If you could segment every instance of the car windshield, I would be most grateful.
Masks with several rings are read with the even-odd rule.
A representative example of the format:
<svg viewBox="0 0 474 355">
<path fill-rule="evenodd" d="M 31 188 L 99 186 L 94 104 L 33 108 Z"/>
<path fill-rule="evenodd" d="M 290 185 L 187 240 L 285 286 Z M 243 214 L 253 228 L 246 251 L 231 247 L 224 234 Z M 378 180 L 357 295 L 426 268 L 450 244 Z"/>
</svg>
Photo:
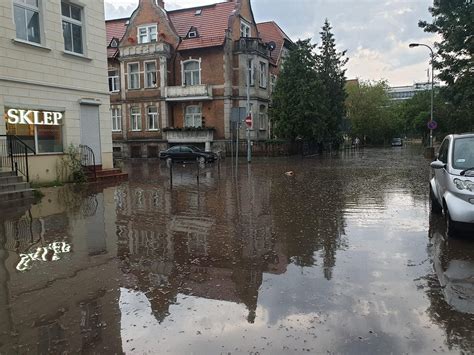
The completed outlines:
<svg viewBox="0 0 474 355">
<path fill-rule="evenodd" d="M 454 143 L 453 156 L 453 165 L 452 163 L 454 169 L 468 169 L 474 167 L 474 137 L 469 137 L 467 138 L 462 138 L 456 139 Z"/>
</svg>

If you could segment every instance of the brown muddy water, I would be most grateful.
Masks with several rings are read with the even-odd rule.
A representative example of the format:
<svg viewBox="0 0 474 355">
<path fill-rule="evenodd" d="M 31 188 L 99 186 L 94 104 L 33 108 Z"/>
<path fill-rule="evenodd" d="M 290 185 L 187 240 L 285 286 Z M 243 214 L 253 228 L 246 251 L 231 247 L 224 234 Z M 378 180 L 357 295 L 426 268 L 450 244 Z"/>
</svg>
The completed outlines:
<svg viewBox="0 0 474 355">
<path fill-rule="evenodd" d="M 428 196 L 429 164 L 416 148 L 376 149 L 312 159 L 257 159 L 249 166 L 242 161 L 237 171 L 230 160 L 200 171 L 200 185 L 196 184 L 196 166 L 175 165 L 171 190 L 168 167 L 157 161 L 135 161 L 124 166 L 130 172 L 130 181 L 117 186 L 81 189 L 63 188 L 45 189 L 42 202 L 23 211 L 3 213 L 0 224 L 0 354 L 57 354 L 74 353 L 97 354 L 310 354 L 333 353 L 337 354 L 470 353 L 474 352 L 474 237 L 446 239 L 443 218 L 431 215 Z"/>
</svg>

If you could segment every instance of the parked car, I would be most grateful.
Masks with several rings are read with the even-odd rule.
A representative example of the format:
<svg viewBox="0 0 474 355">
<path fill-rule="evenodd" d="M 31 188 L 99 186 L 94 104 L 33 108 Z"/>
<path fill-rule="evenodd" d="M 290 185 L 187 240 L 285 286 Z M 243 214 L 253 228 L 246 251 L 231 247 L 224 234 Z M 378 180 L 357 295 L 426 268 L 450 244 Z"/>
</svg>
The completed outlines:
<svg viewBox="0 0 474 355">
<path fill-rule="evenodd" d="M 443 211 L 446 219 L 448 235 L 452 235 L 461 229 L 470 229 L 474 227 L 474 134 L 462 134 L 460 135 L 449 135 L 443 140 L 436 160 L 430 164 L 434 171 L 434 176 L 431 180 L 430 185 L 430 194 L 432 202 L 432 211 L 436 213 Z"/>
<path fill-rule="evenodd" d="M 159 158 L 164 160 L 171 159 L 174 161 L 198 161 L 202 163 L 215 161 L 218 157 L 216 153 L 210 152 L 206 152 L 194 146 L 188 145 L 177 145 L 179 146 L 174 146 L 164 151 L 160 151 Z"/>
<path fill-rule="evenodd" d="M 399 147 L 403 146 L 403 140 L 400 138 L 393 138 L 391 144 L 392 147 Z"/>
</svg>

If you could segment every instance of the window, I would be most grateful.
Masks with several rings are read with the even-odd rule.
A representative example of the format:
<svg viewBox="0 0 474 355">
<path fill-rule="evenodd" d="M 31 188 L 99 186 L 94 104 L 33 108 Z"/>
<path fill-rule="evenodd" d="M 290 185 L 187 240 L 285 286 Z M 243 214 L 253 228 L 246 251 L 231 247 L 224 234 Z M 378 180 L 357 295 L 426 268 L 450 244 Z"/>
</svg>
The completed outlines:
<svg viewBox="0 0 474 355">
<path fill-rule="evenodd" d="M 128 64 L 128 88 L 131 89 L 139 89 L 140 87 L 140 79 L 139 64 L 137 63 L 130 63 L 132 64 Z"/>
<path fill-rule="evenodd" d="M 188 32 L 187 36 L 186 36 L 188 39 L 195 38 L 199 37 L 199 35 L 196 27 L 191 27 L 189 31 Z"/>
<path fill-rule="evenodd" d="M 265 62 L 260 62 L 260 84 L 259 82 L 260 87 L 265 88 L 267 87 L 267 66 Z"/>
<path fill-rule="evenodd" d="M 41 40 L 40 31 L 40 12 L 38 0 L 14 0 L 14 19 L 16 30 L 16 38 L 22 40 L 35 43 L 40 44 Z"/>
<path fill-rule="evenodd" d="M 122 129 L 121 113 L 121 109 L 117 107 L 111 109 L 112 113 L 112 131 L 115 132 L 120 132 Z"/>
<path fill-rule="evenodd" d="M 150 25 L 148 26 L 139 27 L 138 30 L 138 40 L 139 44 L 141 44 L 153 42 L 157 42 L 157 25 Z"/>
<path fill-rule="evenodd" d="M 449 144 L 450 143 L 449 139 L 445 139 L 440 148 L 438 158 L 441 162 L 446 163 L 447 163 L 448 154 Z"/>
<path fill-rule="evenodd" d="M 202 127 L 202 118 L 201 107 L 199 106 L 187 106 L 186 108 L 185 121 L 185 127 Z"/>
<path fill-rule="evenodd" d="M 36 153 L 63 153 L 63 125 L 45 125 L 23 124 L 11 124 L 7 122 L 7 134 L 17 136 Z M 30 113 L 29 117 L 30 121 L 34 122 L 34 114 Z M 43 111 L 38 111 L 40 118 L 43 114 Z M 5 108 L 5 113 L 7 113 L 9 109 Z"/>
<path fill-rule="evenodd" d="M 150 62 L 145 62 L 145 84 L 146 88 L 156 88 L 157 86 L 156 63 L 157 62 L 154 61 Z"/>
<path fill-rule="evenodd" d="M 195 60 L 191 60 L 184 63 L 183 64 L 183 74 L 184 78 L 183 83 L 187 86 L 200 85 L 201 81 L 201 77 L 200 72 L 201 72 L 200 65 L 200 61 Z"/>
<path fill-rule="evenodd" d="M 253 59 L 249 59 L 248 62 L 248 75 L 247 82 L 248 82 L 250 86 L 253 86 L 255 84 L 255 80 L 254 73 L 255 72 L 254 63 Z"/>
<path fill-rule="evenodd" d="M 140 108 L 138 107 L 132 107 L 131 110 L 131 130 L 134 131 L 141 131 L 142 129 L 141 117 Z"/>
<path fill-rule="evenodd" d="M 245 21 L 241 21 L 240 30 L 240 36 L 243 37 L 251 37 L 251 29 L 250 25 L 246 22 Z"/>
<path fill-rule="evenodd" d="M 109 70 L 108 73 L 109 87 L 109 91 L 112 92 L 116 92 L 120 91 L 120 78 L 118 74 L 118 70 Z"/>
<path fill-rule="evenodd" d="M 453 168 L 458 169 L 468 169 L 474 167 L 474 138 L 465 137 L 467 138 L 459 138 L 454 141 L 453 152 Z"/>
<path fill-rule="evenodd" d="M 148 130 L 151 131 L 157 131 L 159 130 L 158 119 L 158 110 L 156 106 L 150 106 L 148 107 L 147 118 Z"/>
<path fill-rule="evenodd" d="M 260 106 L 259 117 L 259 129 L 262 130 L 266 130 L 266 107 L 263 105 Z"/>
<path fill-rule="evenodd" d="M 65 51 L 71 52 L 79 54 L 83 54 L 83 44 L 82 21 L 82 8 L 65 2 L 61 2 L 62 16 L 63 35 L 64 39 Z"/>
</svg>

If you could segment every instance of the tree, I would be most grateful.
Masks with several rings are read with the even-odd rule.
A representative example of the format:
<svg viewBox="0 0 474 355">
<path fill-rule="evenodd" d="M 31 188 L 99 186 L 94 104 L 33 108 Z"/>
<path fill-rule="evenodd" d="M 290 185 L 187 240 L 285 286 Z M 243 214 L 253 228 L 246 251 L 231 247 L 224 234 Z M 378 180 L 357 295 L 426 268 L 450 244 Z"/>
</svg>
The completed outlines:
<svg viewBox="0 0 474 355">
<path fill-rule="evenodd" d="M 310 139 L 322 139 L 322 133 L 326 131 L 322 118 L 324 107 L 321 103 L 320 97 L 322 90 L 322 84 L 315 70 L 316 64 L 316 59 L 313 53 L 315 46 L 311 44 L 309 39 L 297 41 L 290 50 L 277 82 L 273 96 L 273 104 L 271 110 L 271 114 L 274 131 L 278 137 L 293 140 L 297 138 Z"/>
<path fill-rule="evenodd" d="M 321 44 L 319 48 L 319 52 L 316 56 L 316 69 L 323 86 L 322 101 L 325 106 L 324 115 L 321 119 L 325 122 L 326 131 L 323 136 L 333 139 L 341 139 L 342 122 L 345 115 L 345 102 L 347 95 L 345 87 L 346 83 L 345 71 L 344 67 L 347 63 L 348 59 L 344 57 L 347 52 L 337 52 L 335 40 L 328 18 L 326 19 L 321 33 Z"/>
<path fill-rule="evenodd" d="M 437 56 L 434 61 L 434 67 L 440 71 L 438 77 L 448 85 L 440 91 L 443 98 L 452 107 L 446 119 L 446 126 L 454 132 L 466 131 L 474 128 L 474 27 L 474 2 L 470 0 L 436 0 L 429 10 L 433 17 L 433 22 L 420 21 L 418 25 L 427 32 L 441 34 L 442 42 L 436 42 Z"/>
</svg>

